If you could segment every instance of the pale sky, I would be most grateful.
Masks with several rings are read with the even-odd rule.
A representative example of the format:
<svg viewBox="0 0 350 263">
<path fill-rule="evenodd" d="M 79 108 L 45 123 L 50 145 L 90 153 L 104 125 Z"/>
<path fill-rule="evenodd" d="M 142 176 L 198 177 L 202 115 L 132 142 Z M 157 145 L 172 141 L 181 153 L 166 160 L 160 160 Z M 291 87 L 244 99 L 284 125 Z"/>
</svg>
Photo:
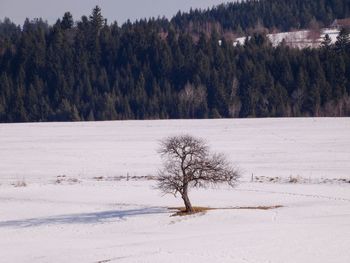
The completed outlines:
<svg viewBox="0 0 350 263">
<path fill-rule="evenodd" d="M 89 15 L 94 6 L 99 5 L 102 9 L 103 16 L 108 19 L 108 24 L 116 20 L 120 24 L 124 22 L 128 19 L 132 21 L 139 18 L 165 16 L 169 18 L 176 14 L 178 10 L 184 11 L 188 11 L 190 7 L 197 8 L 205 8 L 230 1 L 231 0 L 0 0 L 0 19 L 8 17 L 17 24 L 22 25 L 26 17 L 31 19 L 40 17 L 52 24 L 59 18 L 63 16 L 64 12 L 69 11 L 73 14 L 74 20 L 80 20 L 82 15 Z"/>
</svg>

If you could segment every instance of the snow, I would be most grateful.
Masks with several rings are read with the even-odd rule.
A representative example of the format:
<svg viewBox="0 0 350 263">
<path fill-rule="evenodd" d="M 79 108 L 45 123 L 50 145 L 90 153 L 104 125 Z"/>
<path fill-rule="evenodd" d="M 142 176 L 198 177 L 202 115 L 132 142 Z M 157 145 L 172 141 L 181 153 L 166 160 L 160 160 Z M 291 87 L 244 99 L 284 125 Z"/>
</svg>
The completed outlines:
<svg viewBox="0 0 350 263">
<path fill-rule="evenodd" d="M 291 47 L 303 48 L 311 46 L 311 47 L 314 46 L 314 41 L 311 39 L 309 39 L 309 31 L 307 30 L 303 30 L 301 31 L 287 32 L 272 34 L 268 34 L 267 36 L 270 40 L 272 42 L 273 46 L 278 46 L 284 39 Z"/>
<path fill-rule="evenodd" d="M 205 138 L 213 150 L 226 153 L 231 161 L 243 170 L 248 179 L 253 172 L 255 176 L 276 176 L 283 177 L 298 176 L 306 178 L 350 178 L 350 137 L 348 132 L 350 128 L 350 118 L 338 119 L 300 119 L 276 119 L 210 120 L 143 121 L 100 122 L 92 123 L 52 123 L 30 124 L 6 124 L 0 125 L 0 175 L 1 181 L 11 183 L 25 179 L 31 181 L 43 181 L 54 180 L 57 175 L 64 175 L 76 178 L 90 178 L 98 176 L 110 177 L 117 176 L 139 176 L 154 175 L 161 164 L 157 151 L 159 140 L 167 136 L 186 133 Z"/>
<path fill-rule="evenodd" d="M 317 37 L 317 32 L 313 33 L 309 30 L 303 30 L 286 32 L 274 33 L 265 35 L 271 42 L 274 47 L 278 46 L 284 40 L 288 46 L 301 49 L 310 47 L 311 48 L 315 48 L 319 47 L 324 38 L 327 33 L 331 39 L 331 43 L 335 43 L 339 34 L 339 30 L 330 28 L 322 28 L 319 33 Z M 238 44 L 243 45 L 245 41 L 246 37 L 240 37 L 235 40 L 234 45 Z M 315 39 L 311 36 L 314 35 Z"/>
<path fill-rule="evenodd" d="M 332 43 L 334 44 L 336 41 L 340 31 L 338 30 L 340 29 L 336 29 L 326 28 L 322 30 L 321 39 L 323 40 L 326 34 L 328 34 L 330 38 Z"/>
<path fill-rule="evenodd" d="M 287 262 L 350 262 L 350 184 L 333 181 L 322 183 L 322 178 L 330 179 L 337 178 L 350 179 L 350 149 L 350 118 L 300 119 L 197 120 L 101 122 L 81 123 L 0 124 L 0 262 Z M 184 217 L 171 217 L 172 212 L 167 207 L 182 206 L 181 197 L 163 196 L 154 188 L 155 182 L 146 178 L 136 179 L 131 176 L 154 175 L 160 164 L 156 151 L 159 138 L 180 133 L 188 133 L 205 138 L 213 150 L 225 152 L 245 174 L 241 182 L 235 190 L 224 186 L 213 189 L 192 190 L 189 195 L 194 205 L 221 208 L 227 208 L 282 205 L 281 208 L 268 210 L 246 209 L 221 209 Z M 307 179 L 293 184 L 287 180 L 274 183 L 262 182 L 250 182 L 251 172 L 256 176 L 278 177 L 288 179 L 291 175 Z M 18 188 L 11 184 L 24 180 L 28 186 Z M 129 174 L 130 180 L 120 177 Z"/>
</svg>

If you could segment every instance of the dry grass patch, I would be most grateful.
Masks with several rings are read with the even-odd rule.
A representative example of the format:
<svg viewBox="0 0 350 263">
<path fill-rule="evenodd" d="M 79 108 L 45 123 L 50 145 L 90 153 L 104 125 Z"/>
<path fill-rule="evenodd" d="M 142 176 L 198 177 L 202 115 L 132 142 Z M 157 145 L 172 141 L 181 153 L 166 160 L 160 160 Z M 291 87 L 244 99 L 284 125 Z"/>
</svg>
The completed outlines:
<svg viewBox="0 0 350 263">
<path fill-rule="evenodd" d="M 284 206 L 281 205 L 277 205 L 273 206 L 263 206 L 249 207 L 251 206 L 245 207 L 240 207 L 226 208 L 229 209 L 234 209 L 251 210 L 269 210 L 281 208 Z M 223 209 L 225 209 L 224 207 Z"/>
<path fill-rule="evenodd" d="M 93 177 L 93 179 L 97 181 L 101 181 L 105 179 L 104 178 L 103 176 L 96 176 L 98 177 Z"/>
<path fill-rule="evenodd" d="M 170 207 L 167 209 L 178 211 L 171 215 L 172 216 L 184 216 L 199 213 L 205 213 L 207 211 L 211 210 L 215 210 L 218 208 L 201 207 L 193 207 L 194 212 L 186 212 L 186 208 L 184 207 Z"/>
<path fill-rule="evenodd" d="M 170 216 L 185 216 L 200 213 L 206 213 L 207 211 L 214 210 L 269 210 L 281 208 L 284 206 L 280 205 L 276 205 L 274 206 L 257 206 L 237 207 L 230 207 L 220 208 L 200 207 L 193 207 L 194 212 L 186 212 L 186 209 L 183 207 L 170 207 L 167 209 L 171 210 L 175 210 L 176 212 Z"/>
<path fill-rule="evenodd" d="M 16 181 L 18 182 L 11 184 L 15 187 L 18 188 L 22 187 L 26 187 L 27 185 L 27 183 L 23 180 L 21 181 Z"/>
<path fill-rule="evenodd" d="M 80 183 L 80 180 L 76 178 L 70 178 L 65 175 L 59 175 L 58 177 L 57 175 L 55 182 L 53 183 L 58 184 L 64 184 L 62 183 L 75 184 Z"/>
</svg>

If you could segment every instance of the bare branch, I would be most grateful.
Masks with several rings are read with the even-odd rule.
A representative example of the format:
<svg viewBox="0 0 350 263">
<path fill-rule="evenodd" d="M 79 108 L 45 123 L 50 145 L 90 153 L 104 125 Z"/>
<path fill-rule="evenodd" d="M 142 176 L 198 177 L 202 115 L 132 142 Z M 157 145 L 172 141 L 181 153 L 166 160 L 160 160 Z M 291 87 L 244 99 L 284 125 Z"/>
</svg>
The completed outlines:
<svg viewBox="0 0 350 263">
<path fill-rule="evenodd" d="M 226 183 L 231 186 L 235 186 L 240 174 L 238 170 L 232 167 L 223 154 L 210 154 L 208 147 L 204 140 L 188 135 L 184 135 L 180 136 L 176 136 L 163 139 L 160 143 L 160 147 L 158 151 L 163 159 L 163 169 L 158 172 L 158 183 L 157 187 L 164 193 L 174 194 L 175 196 L 178 192 L 184 200 L 187 211 L 192 209 L 188 196 L 188 187 L 205 187 L 221 183 Z"/>
</svg>

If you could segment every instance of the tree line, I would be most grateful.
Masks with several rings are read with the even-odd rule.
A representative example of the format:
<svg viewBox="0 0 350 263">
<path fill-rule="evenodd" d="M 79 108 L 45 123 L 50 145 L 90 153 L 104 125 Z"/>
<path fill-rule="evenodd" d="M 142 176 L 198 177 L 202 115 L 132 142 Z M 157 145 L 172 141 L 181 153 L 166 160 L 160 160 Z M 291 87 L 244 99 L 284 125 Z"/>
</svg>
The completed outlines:
<svg viewBox="0 0 350 263">
<path fill-rule="evenodd" d="M 232 31 L 239 35 L 244 35 L 246 32 L 253 31 L 257 26 L 266 28 L 270 31 L 287 31 L 306 28 L 313 22 L 317 22 L 322 27 L 326 27 L 334 21 L 332 20 L 350 17 L 350 0 L 243 0 L 219 5 L 213 8 L 205 10 L 196 9 L 186 13 L 177 12 L 179 13 L 172 18 L 171 22 L 175 25 L 177 29 L 195 32 L 202 32 L 207 30 L 214 26 L 224 31 Z"/>
<path fill-rule="evenodd" d="M 192 33 L 187 30 L 178 30 L 175 22 L 162 18 L 128 22 L 120 26 L 116 23 L 108 24 L 101 14 L 100 7 L 95 7 L 89 17 L 85 16 L 75 22 L 69 11 L 52 26 L 39 19 L 31 21 L 27 19 L 20 28 L 7 19 L 0 23 L 0 122 L 106 120 L 136 119 L 201 118 L 321 116 L 350 116 L 350 61 L 349 32 L 343 29 L 335 45 L 325 38 L 320 49 L 292 49 L 284 44 L 274 47 L 264 35 L 256 33 L 242 45 L 233 46 L 218 30 L 212 27 L 209 35 L 205 32 Z M 247 1 L 241 5 L 268 3 L 277 1 Z M 182 14 L 184 20 L 188 14 Z"/>
</svg>

